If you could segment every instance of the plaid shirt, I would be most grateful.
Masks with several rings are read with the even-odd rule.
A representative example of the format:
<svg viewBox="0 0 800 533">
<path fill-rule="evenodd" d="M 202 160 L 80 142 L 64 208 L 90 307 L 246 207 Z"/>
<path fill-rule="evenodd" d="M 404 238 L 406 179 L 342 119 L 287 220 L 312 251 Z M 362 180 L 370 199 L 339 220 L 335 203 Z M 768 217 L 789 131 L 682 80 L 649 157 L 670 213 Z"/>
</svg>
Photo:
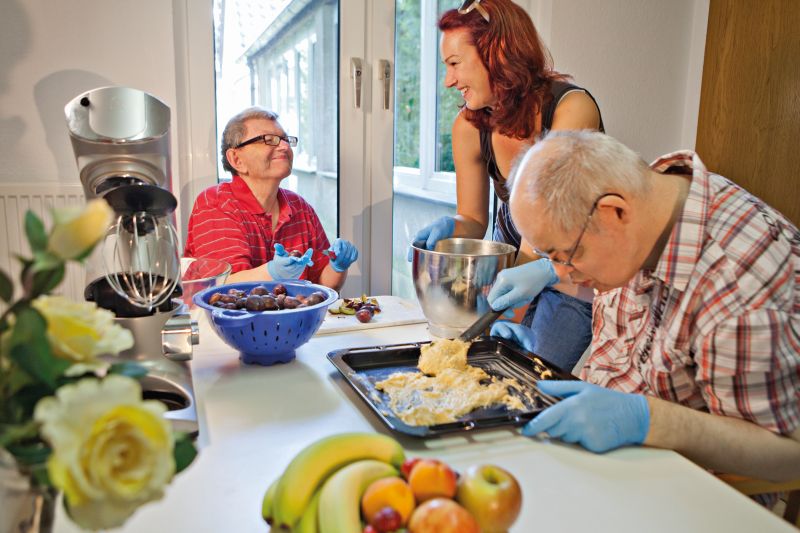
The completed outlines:
<svg viewBox="0 0 800 533">
<path fill-rule="evenodd" d="M 301 277 L 316 283 L 329 260 L 321 251 L 329 248 L 330 243 L 314 210 L 302 197 L 289 190 L 278 189 L 279 220 L 273 234 L 271 214 L 266 213 L 254 196 L 246 182 L 238 176 L 234 176 L 232 182 L 222 182 L 203 191 L 196 200 L 189 220 L 187 241 L 184 257 L 208 257 L 222 260 L 231 264 L 233 272 L 259 267 L 271 260 L 274 254 L 274 243 L 282 243 L 287 250 L 305 252 L 309 247 L 314 250 L 312 258 L 314 264 L 306 269 Z"/>
<path fill-rule="evenodd" d="M 594 302 L 592 353 L 581 373 L 583 379 L 617 390 L 648 394 L 710 413 L 746 419 L 776 433 L 789 434 L 800 424 L 800 232 L 784 216 L 723 177 L 708 172 L 695 153 L 686 150 L 661 157 L 650 166 L 657 171 L 685 174 L 693 180 L 682 212 L 654 271 L 641 271 L 626 286 L 596 295 Z"/>
</svg>

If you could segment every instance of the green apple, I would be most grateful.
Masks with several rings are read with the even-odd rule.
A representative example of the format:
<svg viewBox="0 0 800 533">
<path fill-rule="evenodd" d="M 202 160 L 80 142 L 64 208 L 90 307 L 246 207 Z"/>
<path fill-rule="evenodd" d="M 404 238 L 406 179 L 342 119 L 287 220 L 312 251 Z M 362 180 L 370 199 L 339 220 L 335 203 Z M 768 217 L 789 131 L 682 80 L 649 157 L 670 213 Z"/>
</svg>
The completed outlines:
<svg viewBox="0 0 800 533">
<path fill-rule="evenodd" d="M 479 465 L 470 467 L 459 478 L 456 500 L 472 514 L 478 522 L 483 533 L 494 533 L 508 530 L 518 517 L 522 504 L 522 496 L 519 484 L 513 475 L 499 466 L 491 465 Z"/>
</svg>

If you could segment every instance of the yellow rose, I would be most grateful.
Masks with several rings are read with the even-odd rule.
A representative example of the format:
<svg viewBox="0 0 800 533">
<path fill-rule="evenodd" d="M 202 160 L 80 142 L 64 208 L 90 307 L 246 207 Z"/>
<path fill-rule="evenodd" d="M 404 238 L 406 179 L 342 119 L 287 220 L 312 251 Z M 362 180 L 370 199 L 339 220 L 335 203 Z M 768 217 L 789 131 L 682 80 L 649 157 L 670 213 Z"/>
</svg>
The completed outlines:
<svg viewBox="0 0 800 533">
<path fill-rule="evenodd" d="M 113 215 L 113 211 L 104 199 L 94 199 L 87 203 L 83 209 L 75 208 L 69 208 L 53 210 L 55 222 L 48 241 L 50 252 L 64 260 L 77 258 L 94 246 L 105 234 L 111 223 Z"/>
<path fill-rule="evenodd" d="M 50 479 L 64 494 L 71 518 L 80 526 L 87 529 L 101 529 L 118 527 L 142 504 L 163 497 L 163 489 L 176 472 L 173 454 L 174 441 L 169 425 L 163 416 L 167 407 L 155 400 L 142 401 L 139 384 L 130 378 L 113 375 L 101 380 L 90 378 L 59 388 L 55 397 L 47 397 L 38 402 L 34 415 L 35 420 L 42 424 L 41 433 L 53 450 L 47 465 Z"/>
<path fill-rule="evenodd" d="M 78 363 L 87 364 L 95 363 L 99 355 L 108 354 L 115 355 L 133 346 L 134 341 L 131 332 L 115 323 L 113 313 L 97 307 L 93 302 L 76 302 L 60 296 L 42 296 L 33 301 L 33 306 L 47 319 L 47 335 L 55 356 Z"/>
</svg>

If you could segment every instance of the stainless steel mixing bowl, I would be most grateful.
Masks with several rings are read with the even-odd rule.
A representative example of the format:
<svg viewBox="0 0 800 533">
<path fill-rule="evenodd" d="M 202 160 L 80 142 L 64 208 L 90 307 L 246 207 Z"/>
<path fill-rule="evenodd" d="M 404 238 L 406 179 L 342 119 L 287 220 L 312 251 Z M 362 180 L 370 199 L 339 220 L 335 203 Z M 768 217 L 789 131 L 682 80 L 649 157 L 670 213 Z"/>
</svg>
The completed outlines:
<svg viewBox="0 0 800 533">
<path fill-rule="evenodd" d="M 489 310 L 486 297 L 500 270 L 514 265 L 516 250 L 512 245 L 500 242 L 472 239 L 455 238 L 439 241 L 433 251 L 412 245 L 412 276 L 417 295 L 433 336 L 444 338 L 456 338 L 481 315 Z"/>
</svg>

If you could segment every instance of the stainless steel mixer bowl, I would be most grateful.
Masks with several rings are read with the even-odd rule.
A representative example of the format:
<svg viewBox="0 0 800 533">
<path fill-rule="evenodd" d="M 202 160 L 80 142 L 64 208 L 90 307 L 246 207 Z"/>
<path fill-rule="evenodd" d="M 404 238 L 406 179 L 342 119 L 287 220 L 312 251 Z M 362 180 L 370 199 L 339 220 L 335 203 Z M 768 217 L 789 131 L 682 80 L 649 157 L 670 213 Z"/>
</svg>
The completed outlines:
<svg viewBox="0 0 800 533">
<path fill-rule="evenodd" d="M 512 245 L 500 242 L 472 239 L 455 238 L 439 241 L 433 251 L 412 245 L 412 276 L 416 292 L 424 314 L 428 321 L 431 334 L 443 338 L 456 338 L 481 315 L 490 310 L 485 298 L 500 271 L 514 265 L 516 250 Z"/>
</svg>

